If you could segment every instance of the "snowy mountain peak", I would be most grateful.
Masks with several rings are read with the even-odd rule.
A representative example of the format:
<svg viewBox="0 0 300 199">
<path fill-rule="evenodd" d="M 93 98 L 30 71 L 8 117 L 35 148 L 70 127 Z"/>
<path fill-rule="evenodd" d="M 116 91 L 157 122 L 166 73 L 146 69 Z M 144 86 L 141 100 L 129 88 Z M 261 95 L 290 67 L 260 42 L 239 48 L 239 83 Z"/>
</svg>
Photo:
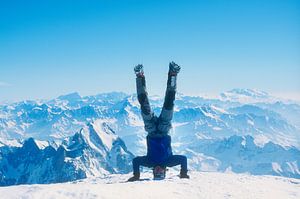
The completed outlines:
<svg viewBox="0 0 300 199">
<path fill-rule="evenodd" d="M 114 109 L 119 110 L 125 110 L 126 108 L 139 107 L 139 104 L 136 96 L 134 95 L 130 95 L 126 97 L 118 103 L 115 104 Z"/>
<path fill-rule="evenodd" d="M 127 96 L 129 95 L 123 92 L 110 92 L 108 93 L 103 93 L 96 95 L 96 97 L 101 99 L 108 100 L 120 100 L 126 97 Z"/>
<path fill-rule="evenodd" d="M 252 102 L 262 102 L 267 101 L 272 99 L 272 98 L 267 92 L 256 90 L 258 89 L 241 89 L 237 88 L 226 92 L 221 93 L 220 95 L 222 100 L 226 100 L 231 101 L 251 103 Z"/>
<path fill-rule="evenodd" d="M 251 97 L 260 98 L 264 98 L 269 97 L 269 94 L 266 92 L 255 89 L 233 89 L 229 91 L 228 92 L 228 93 L 237 94 Z"/>
<path fill-rule="evenodd" d="M 104 121 L 98 120 L 89 124 L 79 132 L 70 137 L 66 138 L 63 142 L 57 149 L 48 144 L 48 142 L 38 141 L 32 138 L 26 139 L 21 147 L 13 147 L 4 145 L 0 146 L 0 186 L 7 185 L 21 184 L 42 183 L 65 182 L 85 178 L 89 176 L 98 176 L 110 173 L 128 173 L 131 168 L 131 162 L 133 157 L 132 153 L 128 151 L 125 144 Z"/>
<path fill-rule="evenodd" d="M 58 99 L 63 100 L 72 101 L 81 100 L 81 97 L 78 92 L 74 92 L 66 95 L 62 95 L 58 97 Z"/>
<path fill-rule="evenodd" d="M 112 149 L 113 144 L 118 138 L 118 137 L 115 133 L 109 126 L 106 122 L 110 122 L 107 120 L 103 120 L 99 119 L 95 121 L 87 124 L 87 126 L 83 128 L 80 132 L 82 134 L 89 145 L 96 150 L 100 150 L 98 149 L 101 148 L 105 147 L 106 150 L 109 151 Z"/>
<path fill-rule="evenodd" d="M 30 139 L 25 140 L 23 146 L 24 150 L 35 152 L 39 150 L 39 148 L 34 139 L 32 138 L 28 138 Z"/>
</svg>

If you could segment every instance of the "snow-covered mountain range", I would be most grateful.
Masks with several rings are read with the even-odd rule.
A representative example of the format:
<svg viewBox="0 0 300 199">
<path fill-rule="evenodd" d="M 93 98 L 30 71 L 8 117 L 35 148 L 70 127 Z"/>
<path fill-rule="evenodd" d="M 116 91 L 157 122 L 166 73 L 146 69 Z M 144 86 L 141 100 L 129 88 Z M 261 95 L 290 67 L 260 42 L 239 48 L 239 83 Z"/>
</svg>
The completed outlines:
<svg viewBox="0 0 300 199">
<path fill-rule="evenodd" d="M 177 153 L 184 154 L 189 157 L 189 165 L 191 169 L 206 171 L 219 171 L 248 172 L 254 174 L 264 174 L 279 175 L 300 178 L 300 119 L 300 105 L 295 102 L 281 100 L 271 96 L 265 92 L 248 89 L 235 89 L 223 93 L 217 98 L 212 99 L 201 97 L 178 94 L 176 99 L 173 126 L 171 133 L 173 150 Z M 71 162 L 77 173 L 81 177 L 109 172 L 128 172 L 130 168 L 130 161 L 133 155 L 143 155 L 146 151 L 145 131 L 144 131 L 138 102 L 135 95 L 128 95 L 124 93 L 113 92 L 91 96 L 82 97 L 77 93 L 73 93 L 50 100 L 24 101 L 16 103 L 0 105 L 0 164 L 3 168 L 5 158 L 8 153 L 15 153 L 19 150 L 23 149 L 27 142 L 36 143 L 40 140 L 56 144 L 49 144 L 48 148 L 52 147 L 57 154 L 62 147 L 65 151 L 72 150 L 77 151 L 76 147 L 83 146 L 84 150 L 80 149 L 76 156 L 65 157 L 64 163 Z M 150 102 L 155 113 L 159 115 L 163 101 L 161 97 L 151 97 Z M 118 148 L 114 148 L 111 140 L 116 140 Z M 44 154 L 46 148 L 36 147 Z M 20 183 L 37 182 L 35 181 L 25 180 Z M 35 138 L 24 141 L 15 141 L 17 139 L 25 140 L 31 137 Z M 72 140 L 77 140 L 78 144 L 72 145 Z M 84 140 L 84 145 L 79 144 L 80 140 Z M 14 164 L 22 164 L 21 161 Z M 98 135 L 99 139 L 94 136 Z"/>
<path fill-rule="evenodd" d="M 60 145 L 54 142 L 41 141 L 30 138 L 19 144 L 19 146 L 9 146 L 7 145 L 0 147 L 0 186 L 19 184 L 47 183 L 60 182 L 65 182 L 84 178 L 92 176 L 97 176 L 112 173 L 128 173 L 131 169 L 131 161 L 133 157 L 132 153 L 128 151 L 125 144 L 105 122 L 99 120 L 93 123 L 90 123 L 72 136 L 64 139 Z"/>
</svg>

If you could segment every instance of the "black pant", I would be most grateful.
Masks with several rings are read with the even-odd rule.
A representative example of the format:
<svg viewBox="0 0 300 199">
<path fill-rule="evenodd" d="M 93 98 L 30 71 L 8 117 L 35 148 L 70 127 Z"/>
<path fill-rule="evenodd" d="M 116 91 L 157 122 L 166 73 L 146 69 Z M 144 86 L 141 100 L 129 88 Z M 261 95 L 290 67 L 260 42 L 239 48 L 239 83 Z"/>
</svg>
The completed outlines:
<svg viewBox="0 0 300 199">
<path fill-rule="evenodd" d="M 185 156 L 181 155 L 171 155 L 166 161 L 160 164 L 155 163 L 150 160 L 147 156 L 139 156 L 133 159 L 133 173 L 136 174 L 140 172 L 140 166 L 143 166 L 151 168 L 152 167 L 158 166 L 167 167 L 171 167 L 179 165 L 181 165 L 181 171 L 187 171 L 187 159 Z"/>
</svg>

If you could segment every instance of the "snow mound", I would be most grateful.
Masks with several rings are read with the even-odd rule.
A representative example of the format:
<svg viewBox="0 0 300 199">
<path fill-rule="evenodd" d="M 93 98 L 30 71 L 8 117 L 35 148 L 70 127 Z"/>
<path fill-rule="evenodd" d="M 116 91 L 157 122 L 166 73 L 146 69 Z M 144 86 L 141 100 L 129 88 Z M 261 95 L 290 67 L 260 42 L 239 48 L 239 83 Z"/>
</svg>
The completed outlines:
<svg viewBox="0 0 300 199">
<path fill-rule="evenodd" d="M 169 172 L 166 180 L 161 181 L 145 180 L 136 182 L 124 183 L 130 175 L 110 175 L 103 178 L 90 178 L 83 180 L 70 183 L 53 184 L 45 185 L 27 185 L 4 187 L 0 187 L 0 195 L 7 199 L 27 198 L 36 199 L 60 198 L 69 199 L 93 198 L 110 199 L 118 198 L 142 199 L 163 198 L 182 199 L 186 198 L 191 199 L 208 198 L 221 199 L 226 198 L 251 199 L 255 198 L 259 199 L 268 198 L 285 199 L 289 198 L 292 199 L 300 198 L 300 180 L 288 178 L 269 176 L 254 176 L 242 174 L 203 172 L 191 172 L 191 179 L 179 179 L 174 172 Z M 151 173 L 146 173 L 141 176 L 146 179 L 151 178 Z"/>
</svg>

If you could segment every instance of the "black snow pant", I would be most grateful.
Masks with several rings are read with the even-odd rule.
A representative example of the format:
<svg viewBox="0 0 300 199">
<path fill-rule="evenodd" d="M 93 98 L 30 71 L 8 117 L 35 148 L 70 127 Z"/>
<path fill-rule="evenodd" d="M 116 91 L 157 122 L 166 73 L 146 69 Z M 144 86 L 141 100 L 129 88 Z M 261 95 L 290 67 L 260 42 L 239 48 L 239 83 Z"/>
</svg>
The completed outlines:
<svg viewBox="0 0 300 199">
<path fill-rule="evenodd" d="M 187 160 L 186 156 L 180 155 L 171 155 L 167 160 L 159 164 L 157 163 L 152 162 L 147 156 L 139 156 L 134 158 L 133 161 L 133 171 L 134 175 L 138 175 L 140 172 L 140 166 L 142 166 L 152 168 L 156 166 L 167 167 L 171 167 L 179 165 L 181 166 L 181 172 L 187 172 Z"/>
</svg>

